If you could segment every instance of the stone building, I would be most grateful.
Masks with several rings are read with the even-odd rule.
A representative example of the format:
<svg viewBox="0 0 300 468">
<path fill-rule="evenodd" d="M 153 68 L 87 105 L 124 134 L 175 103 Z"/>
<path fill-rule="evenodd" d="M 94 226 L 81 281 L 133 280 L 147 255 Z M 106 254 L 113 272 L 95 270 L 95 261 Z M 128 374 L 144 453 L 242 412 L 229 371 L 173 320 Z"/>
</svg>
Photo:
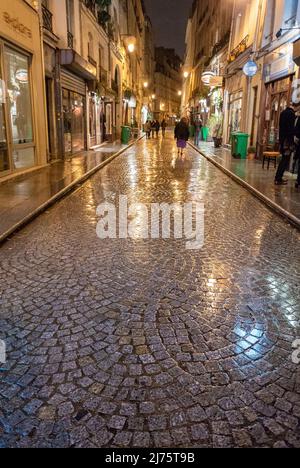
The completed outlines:
<svg viewBox="0 0 300 468">
<path fill-rule="evenodd" d="M 97 147 L 105 141 L 112 141 L 119 138 L 123 124 L 139 127 L 143 121 L 141 117 L 144 95 L 145 65 L 144 58 L 145 42 L 149 29 L 142 0 L 41 0 L 39 5 L 43 28 L 43 39 L 48 120 L 49 149 L 52 160 Z M 150 67 L 147 80 L 153 80 L 153 74 Z"/>
<path fill-rule="evenodd" d="M 227 65 L 227 61 L 232 19 L 233 0 L 222 2 L 218 0 L 211 0 L 203 1 L 195 0 L 193 4 L 187 27 L 186 36 L 186 54 L 183 69 L 184 79 L 182 103 L 182 111 L 193 121 L 200 119 L 206 126 L 211 118 L 222 120 L 223 114 L 224 88 L 225 70 Z"/>
<path fill-rule="evenodd" d="M 155 60 L 156 64 L 155 73 L 155 88 L 154 92 L 155 100 L 155 106 L 154 117 L 159 120 L 166 119 L 170 125 L 174 125 L 176 120 L 180 117 L 180 111 L 182 87 L 181 66 L 181 60 L 176 53 L 174 49 L 167 49 L 163 47 L 156 47 L 155 52 Z"/>
</svg>

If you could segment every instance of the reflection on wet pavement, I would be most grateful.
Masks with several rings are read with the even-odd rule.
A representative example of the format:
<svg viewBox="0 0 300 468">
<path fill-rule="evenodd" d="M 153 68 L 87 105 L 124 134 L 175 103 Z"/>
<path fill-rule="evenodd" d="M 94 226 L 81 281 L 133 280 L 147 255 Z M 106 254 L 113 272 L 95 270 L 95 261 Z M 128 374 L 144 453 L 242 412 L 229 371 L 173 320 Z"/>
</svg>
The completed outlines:
<svg viewBox="0 0 300 468">
<path fill-rule="evenodd" d="M 300 395 L 300 367 L 292 363 L 292 343 L 299 335 L 300 234 L 193 150 L 189 149 L 184 160 L 178 160 L 174 140 L 168 137 L 166 141 L 141 141 L 94 176 L 77 191 L 30 224 L 0 250 L 0 339 L 6 340 L 8 348 L 6 371 L 0 374 L 0 446 L 69 447 L 233 447 L 299 447 Z M 184 239 L 158 240 L 101 240 L 96 237 L 96 207 L 105 200 L 113 203 L 120 194 L 128 195 L 129 203 L 202 201 L 205 205 L 205 246 L 199 251 L 186 251 Z"/>
<path fill-rule="evenodd" d="M 98 166 L 122 148 L 119 143 L 105 145 L 95 152 L 86 152 L 65 161 L 58 161 L 35 172 L 25 175 L 21 178 L 8 181 L 0 185 L 0 236 L 6 232 L 66 187 L 78 180 L 88 172 Z"/>
<path fill-rule="evenodd" d="M 200 142 L 199 149 L 214 159 L 223 166 L 231 171 L 239 177 L 249 183 L 249 184 L 271 200 L 300 220 L 300 190 L 295 188 L 296 174 L 292 175 L 287 172 L 286 177 L 290 183 L 286 186 L 275 186 L 274 182 L 276 170 L 272 163 L 269 170 L 262 168 L 262 162 L 257 160 L 239 160 L 232 158 L 231 153 L 229 150 L 223 148 L 219 149 L 215 149 L 212 143 L 208 143 Z"/>
</svg>

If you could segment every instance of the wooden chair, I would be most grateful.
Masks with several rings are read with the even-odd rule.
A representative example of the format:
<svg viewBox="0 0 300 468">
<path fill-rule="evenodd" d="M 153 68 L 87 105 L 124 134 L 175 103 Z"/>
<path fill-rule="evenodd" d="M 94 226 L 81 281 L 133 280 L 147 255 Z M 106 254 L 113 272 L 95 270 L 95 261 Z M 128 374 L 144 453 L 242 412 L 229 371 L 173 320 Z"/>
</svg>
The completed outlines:
<svg viewBox="0 0 300 468">
<path fill-rule="evenodd" d="M 280 158 L 281 154 L 279 150 L 279 144 L 276 144 L 272 146 L 266 146 L 263 151 L 263 161 L 262 166 L 264 170 L 265 166 L 266 160 L 267 162 L 267 168 L 269 171 L 271 162 L 272 162 L 273 160 L 275 169 L 277 169 L 277 160 Z"/>
</svg>

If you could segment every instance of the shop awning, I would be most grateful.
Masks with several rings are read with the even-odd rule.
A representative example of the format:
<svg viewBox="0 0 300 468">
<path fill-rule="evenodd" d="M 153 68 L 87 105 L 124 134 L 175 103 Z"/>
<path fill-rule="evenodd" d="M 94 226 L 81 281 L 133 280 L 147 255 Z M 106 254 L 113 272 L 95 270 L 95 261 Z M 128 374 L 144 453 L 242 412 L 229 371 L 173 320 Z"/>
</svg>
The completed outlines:
<svg viewBox="0 0 300 468">
<path fill-rule="evenodd" d="M 97 71 L 96 67 L 87 61 L 73 50 L 69 49 L 61 50 L 61 64 L 86 80 L 97 80 Z"/>
</svg>

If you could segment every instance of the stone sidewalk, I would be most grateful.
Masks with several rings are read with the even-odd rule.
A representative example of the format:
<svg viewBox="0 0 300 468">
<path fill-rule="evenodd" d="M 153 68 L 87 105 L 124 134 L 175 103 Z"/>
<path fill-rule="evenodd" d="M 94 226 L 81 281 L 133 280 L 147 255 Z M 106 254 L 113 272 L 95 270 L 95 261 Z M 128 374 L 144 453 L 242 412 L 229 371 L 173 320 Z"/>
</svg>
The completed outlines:
<svg viewBox="0 0 300 468">
<path fill-rule="evenodd" d="M 67 160 L 56 162 L 13 180 L 6 182 L 0 183 L 0 243 L 4 241 L 10 235 L 27 223 L 53 203 L 86 179 L 110 161 L 133 145 L 137 141 L 133 141 L 128 145 L 123 145 L 119 142 L 105 144 L 95 151 L 90 151 L 84 152 Z"/>
<path fill-rule="evenodd" d="M 275 171 L 274 165 L 272 162 L 269 170 L 262 168 L 262 162 L 257 160 L 252 161 L 248 160 L 239 160 L 232 158 L 230 150 L 224 148 L 216 149 L 212 143 L 201 142 L 198 148 L 200 152 L 212 162 L 231 176 L 240 183 L 245 186 L 255 195 L 290 221 L 296 226 L 300 227 L 300 190 L 295 189 L 296 176 L 288 173 L 284 176 L 289 180 L 289 185 L 280 187 L 274 185 Z"/>
</svg>

